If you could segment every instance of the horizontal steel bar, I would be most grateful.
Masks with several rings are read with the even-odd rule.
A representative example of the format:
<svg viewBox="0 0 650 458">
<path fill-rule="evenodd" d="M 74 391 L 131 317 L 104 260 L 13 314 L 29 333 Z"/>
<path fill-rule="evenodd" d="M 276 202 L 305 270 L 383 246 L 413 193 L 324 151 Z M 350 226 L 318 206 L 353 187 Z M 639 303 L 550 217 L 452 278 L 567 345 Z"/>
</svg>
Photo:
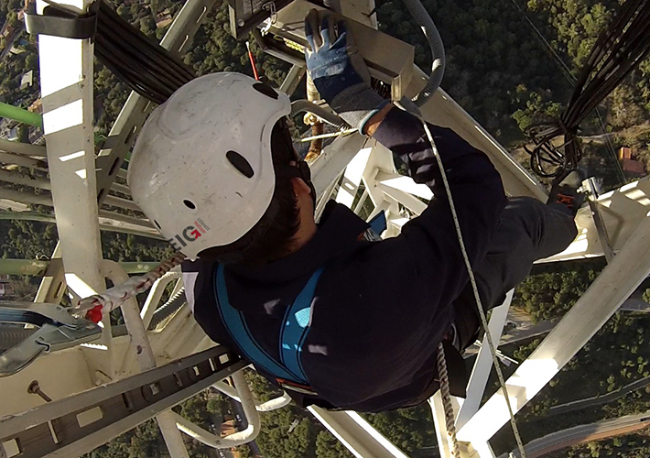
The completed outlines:
<svg viewBox="0 0 650 458">
<path fill-rule="evenodd" d="M 47 194 L 35 194 L 30 192 L 8 189 L 0 187 L 0 198 L 7 199 L 22 203 L 43 205 L 53 207 L 53 203 L 51 195 Z M 107 196 L 104 202 L 107 205 L 129 210 L 140 211 L 139 207 L 134 202 L 113 196 Z M 11 175 L 12 180 L 18 184 L 22 184 L 30 186 L 34 186 L 39 189 L 47 189 L 40 187 L 47 185 L 40 179 L 29 181 L 32 179 Z M 145 227 L 151 226 L 145 221 L 124 215 L 131 223 L 141 225 Z M 116 215 L 114 219 L 125 220 Z M 115 212 L 110 214 L 117 215 Z M 108 216 L 104 212 L 104 216 Z"/>
<path fill-rule="evenodd" d="M 43 146 L 26 143 L 11 141 L 4 139 L 0 139 L 0 150 L 21 155 L 30 156 L 34 156 L 43 158 L 47 158 L 46 148 Z"/>
<path fill-rule="evenodd" d="M 34 260 L 10 259 L 0 258 L 0 274 L 19 275 L 24 275 L 43 276 L 51 261 L 47 260 Z M 159 265 L 159 262 L 119 262 L 120 266 L 129 274 L 138 274 L 147 273 Z"/>
<path fill-rule="evenodd" d="M 34 178 L 16 171 L 9 171 L 0 169 L 0 181 L 27 186 L 39 189 L 51 190 L 51 186 L 49 180 L 42 178 Z"/>
<path fill-rule="evenodd" d="M 131 222 L 122 221 L 111 218 L 100 216 L 99 221 L 100 230 L 111 232 L 123 233 L 162 240 L 162 237 L 154 228 L 142 225 L 138 219 L 138 225 Z M 54 215 L 49 215 L 27 211 L 2 211 L 0 214 L 0 220 L 22 220 L 35 221 L 49 223 L 56 223 Z M 110 214 L 115 216 L 115 213 Z"/>
<path fill-rule="evenodd" d="M 34 168 L 40 170 L 47 171 L 47 163 L 45 160 L 41 160 L 15 154 L 7 152 L 0 151 L 0 162 L 7 164 L 13 164 L 26 167 Z"/>
</svg>

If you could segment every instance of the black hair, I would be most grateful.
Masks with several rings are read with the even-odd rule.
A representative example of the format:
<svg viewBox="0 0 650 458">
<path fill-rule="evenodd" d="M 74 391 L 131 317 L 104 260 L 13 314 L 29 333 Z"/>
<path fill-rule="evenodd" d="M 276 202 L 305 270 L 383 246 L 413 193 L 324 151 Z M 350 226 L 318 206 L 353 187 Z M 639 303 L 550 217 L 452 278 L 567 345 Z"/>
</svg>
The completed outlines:
<svg viewBox="0 0 650 458">
<path fill-rule="evenodd" d="M 285 118 L 281 118 L 274 126 L 271 136 L 271 147 L 275 176 L 275 187 L 272 199 L 265 213 L 257 224 L 242 237 L 229 245 L 209 248 L 199 253 L 200 258 L 213 258 L 223 264 L 236 263 L 254 266 L 265 264 L 279 259 L 286 256 L 290 253 L 293 239 L 299 229 L 299 210 L 295 193 L 293 189 L 292 178 L 301 175 L 297 172 L 299 168 L 290 166 L 291 161 L 300 162 L 293 146 L 291 135 Z M 309 175 L 303 178 L 309 181 Z"/>
</svg>

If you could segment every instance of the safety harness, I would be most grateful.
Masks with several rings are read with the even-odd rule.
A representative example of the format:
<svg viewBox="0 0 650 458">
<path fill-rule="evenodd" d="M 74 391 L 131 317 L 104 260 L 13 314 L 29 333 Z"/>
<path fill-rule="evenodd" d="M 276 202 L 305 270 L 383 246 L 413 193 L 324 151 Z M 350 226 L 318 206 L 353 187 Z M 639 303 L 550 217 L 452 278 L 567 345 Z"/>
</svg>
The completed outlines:
<svg viewBox="0 0 650 458">
<path fill-rule="evenodd" d="M 323 266 L 317 269 L 311 276 L 292 304 L 286 310 L 279 336 L 279 360 L 270 356 L 256 340 L 250 331 L 242 312 L 234 308 L 230 302 L 225 280 L 224 265 L 218 264 L 215 275 L 215 296 L 221 318 L 231 338 L 236 342 L 244 356 L 267 373 L 273 375 L 282 388 L 310 396 L 318 396 L 316 392 L 310 387 L 308 378 L 302 366 L 301 357 L 304 343 L 309 332 L 311 321 L 311 309 L 317 284 L 324 270 Z M 381 240 L 380 234 L 387 228 L 384 212 L 380 212 L 370 223 L 370 227 L 359 238 L 371 241 Z"/>
<path fill-rule="evenodd" d="M 303 394 L 316 395 L 309 386 L 308 379 L 302 366 L 301 359 L 302 348 L 310 327 L 311 309 L 316 286 L 324 268 L 320 268 L 315 271 L 294 301 L 286 310 L 279 338 L 279 361 L 269 355 L 255 339 L 251 333 L 242 313 L 231 305 L 226 286 L 223 264 L 219 264 L 216 273 L 215 286 L 217 302 L 222 321 L 231 337 L 238 345 L 246 358 L 260 367 L 266 372 L 275 376 L 280 384 L 289 388 L 307 392 Z"/>
</svg>

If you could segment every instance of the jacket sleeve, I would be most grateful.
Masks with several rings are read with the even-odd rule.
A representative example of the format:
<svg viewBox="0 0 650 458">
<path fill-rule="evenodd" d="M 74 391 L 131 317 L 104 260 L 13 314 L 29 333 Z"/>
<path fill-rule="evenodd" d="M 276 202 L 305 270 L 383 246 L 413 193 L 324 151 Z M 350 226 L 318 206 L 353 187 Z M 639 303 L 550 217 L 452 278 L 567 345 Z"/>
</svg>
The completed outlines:
<svg viewBox="0 0 650 458">
<path fill-rule="evenodd" d="M 386 246 L 387 255 L 395 250 L 406 250 L 419 273 L 431 276 L 427 293 L 434 304 L 447 304 L 455 299 L 468 279 L 447 196 L 435 156 L 420 120 L 400 109 L 393 109 L 388 114 L 373 136 L 406 164 L 409 173 L 416 183 L 425 183 L 433 191 L 434 197 L 424 212 L 403 227 L 401 235 Z M 472 265 L 476 267 L 486 254 L 489 243 L 507 201 L 500 176 L 486 155 L 471 145 L 450 129 L 429 125 L 447 176 L 465 244 Z"/>
</svg>

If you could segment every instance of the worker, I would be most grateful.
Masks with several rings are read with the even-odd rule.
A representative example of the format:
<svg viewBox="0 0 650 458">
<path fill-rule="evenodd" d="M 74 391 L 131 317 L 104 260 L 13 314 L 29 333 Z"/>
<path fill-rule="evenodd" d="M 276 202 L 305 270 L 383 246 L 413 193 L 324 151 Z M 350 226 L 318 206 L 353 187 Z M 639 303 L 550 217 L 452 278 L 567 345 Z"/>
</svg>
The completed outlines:
<svg viewBox="0 0 650 458">
<path fill-rule="evenodd" d="M 305 21 L 307 69 L 320 95 L 347 123 L 391 150 L 405 165 L 414 182 L 428 185 L 434 195 L 424 212 L 404 225 L 399 236 L 380 241 L 369 241 L 368 224 L 343 205 L 329 201 L 318 224 L 314 218 L 316 196 L 307 164 L 296 155 L 286 120 L 291 108 L 289 98 L 264 84 L 237 73 L 208 74 L 189 82 L 150 115 L 134 147 L 128 178 L 134 200 L 166 239 L 189 258 L 182 266 L 186 297 L 197 321 L 211 339 L 242 354 L 271 382 L 284 388 L 299 404 L 371 412 L 417 405 L 440 388 L 435 359 L 438 344 L 443 341 L 453 392 L 463 395 L 466 378 L 460 352 L 476 339 L 479 329 L 478 313 L 439 169 L 421 120 L 388 102 L 370 87 L 367 68 L 350 41 L 344 23 L 333 25 L 331 19 L 312 11 Z M 486 310 L 500 304 L 506 293 L 526 277 L 534 261 L 563 251 L 577 235 L 574 218 L 579 202 L 578 183 L 562 183 L 548 205 L 527 197 L 507 199 L 499 175 L 486 155 L 447 128 L 430 125 L 430 129 L 445 168 L 466 247 Z"/>
</svg>

